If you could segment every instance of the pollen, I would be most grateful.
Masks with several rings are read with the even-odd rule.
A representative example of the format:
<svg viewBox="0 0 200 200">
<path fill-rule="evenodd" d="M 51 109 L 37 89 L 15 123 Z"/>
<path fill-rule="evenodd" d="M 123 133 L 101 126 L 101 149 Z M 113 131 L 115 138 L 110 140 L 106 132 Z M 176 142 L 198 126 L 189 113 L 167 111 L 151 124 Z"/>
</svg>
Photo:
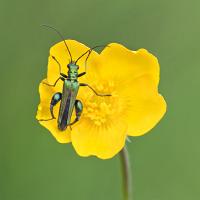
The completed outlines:
<svg viewBox="0 0 200 200">
<path fill-rule="evenodd" d="M 100 104 L 96 104 L 92 103 L 91 102 L 90 100 L 87 104 L 86 108 L 85 109 L 85 117 L 92 121 L 95 125 L 99 126 L 103 125 L 106 121 L 108 121 L 110 113 L 112 112 L 111 108 L 111 104 L 104 102 L 100 102 Z"/>
<path fill-rule="evenodd" d="M 111 118 L 112 115 L 113 117 L 113 113 L 116 108 L 114 109 L 113 104 L 115 101 L 116 95 L 112 96 L 112 94 L 115 94 L 114 87 L 114 83 L 109 82 L 102 84 L 98 84 L 94 85 L 95 90 L 100 94 L 111 94 L 111 96 L 99 96 L 95 94 L 93 94 L 90 96 L 89 97 L 85 103 L 84 112 L 84 117 L 88 119 L 92 123 L 97 126 L 100 126 L 105 125 L 105 124 L 110 122 Z"/>
</svg>

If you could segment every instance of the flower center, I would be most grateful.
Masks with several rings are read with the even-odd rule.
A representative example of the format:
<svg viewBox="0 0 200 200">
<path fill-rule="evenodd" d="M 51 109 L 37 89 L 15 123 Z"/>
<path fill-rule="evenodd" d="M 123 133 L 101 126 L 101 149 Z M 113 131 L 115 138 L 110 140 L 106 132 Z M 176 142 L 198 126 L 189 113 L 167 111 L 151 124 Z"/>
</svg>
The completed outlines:
<svg viewBox="0 0 200 200">
<path fill-rule="evenodd" d="M 116 104 L 118 101 L 118 96 L 115 91 L 114 83 L 111 81 L 106 82 L 108 83 L 101 84 L 97 84 L 93 85 L 94 88 L 97 93 L 98 91 L 98 94 L 111 94 L 111 96 L 99 96 L 95 94 L 90 92 L 90 95 L 89 95 L 84 103 L 84 117 L 85 117 L 91 121 L 97 126 L 105 125 L 107 123 L 112 119 L 115 114 L 114 114 L 119 108 Z"/>
<path fill-rule="evenodd" d="M 96 103 L 98 102 L 91 102 L 89 101 L 87 105 L 86 112 L 85 114 L 87 118 L 88 118 L 93 121 L 95 125 L 99 126 L 105 123 L 107 118 L 111 111 L 111 105 L 104 102 L 102 102 L 99 104 Z"/>
</svg>

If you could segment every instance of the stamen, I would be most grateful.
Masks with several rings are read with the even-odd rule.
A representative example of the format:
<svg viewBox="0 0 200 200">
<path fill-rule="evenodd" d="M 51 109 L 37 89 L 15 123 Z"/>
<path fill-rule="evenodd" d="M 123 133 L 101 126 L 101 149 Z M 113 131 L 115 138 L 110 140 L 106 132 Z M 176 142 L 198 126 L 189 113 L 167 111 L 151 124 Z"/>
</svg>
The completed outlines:
<svg viewBox="0 0 200 200">
<path fill-rule="evenodd" d="M 84 106 L 84 117 L 89 119 L 94 125 L 99 126 L 105 125 L 105 124 L 110 122 L 112 115 L 113 117 L 113 112 L 115 112 L 118 108 L 114 105 L 116 101 L 116 94 L 114 98 L 113 96 L 107 97 L 101 97 L 94 94 L 87 99 L 87 100 Z M 107 81 L 109 82 L 105 83 L 102 86 L 102 83 L 94 85 L 95 90 L 99 92 L 97 93 L 104 94 L 109 94 L 114 92 L 115 94 L 114 87 L 114 82 Z M 115 108 L 115 109 L 112 108 L 116 107 Z"/>
</svg>

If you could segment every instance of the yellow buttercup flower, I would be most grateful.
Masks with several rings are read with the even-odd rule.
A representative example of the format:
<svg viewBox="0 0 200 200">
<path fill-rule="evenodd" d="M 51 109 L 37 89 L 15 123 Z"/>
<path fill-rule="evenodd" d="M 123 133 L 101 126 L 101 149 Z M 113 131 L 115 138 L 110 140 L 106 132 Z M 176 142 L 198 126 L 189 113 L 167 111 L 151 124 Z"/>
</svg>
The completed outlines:
<svg viewBox="0 0 200 200">
<path fill-rule="evenodd" d="M 87 156 L 94 155 L 102 159 L 107 159 L 113 157 L 124 147 L 127 136 L 139 136 L 145 134 L 156 125 L 163 116 L 166 111 L 166 103 L 163 97 L 158 93 L 159 73 L 159 64 L 157 58 L 144 49 L 140 49 L 137 51 L 132 51 L 117 43 L 111 43 L 99 54 L 93 50 L 87 62 L 88 69 L 86 75 L 79 78 L 78 81 L 81 83 L 87 83 L 95 89 L 99 94 L 111 94 L 111 96 L 98 96 L 91 90 L 87 87 L 80 87 L 77 98 L 83 103 L 83 111 L 79 121 L 70 127 L 63 131 L 58 129 L 57 120 L 60 104 L 55 106 L 54 111 L 55 119 L 48 121 L 39 121 L 41 125 L 47 128 L 59 143 L 67 143 L 71 142 L 77 153 L 81 156 Z M 54 88 L 43 83 L 53 84 L 60 77 L 58 64 L 51 56 L 55 57 L 60 64 L 62 73 L 67 74 L 68 69 L 67 65 L 70 59 L 69 55 L 63 41 L 54 45 L 50 50 L 47 78 L 42 81 L 39 86 L 40 100 L 36 117 L 38 120 L 51 118 L 50 107 L 51 97 L 57 92 L 62 92 L 63 83 L 60 79 Z M 74 61 L 90 48 L 74 40 L 66 40 Z M 83 72 L 85 67 L 85 61 L 87 54 L 78 61 L 79 69 L 79 73 Z M 72 117 L 74 120 L 74 113 Z"/>
</svg>

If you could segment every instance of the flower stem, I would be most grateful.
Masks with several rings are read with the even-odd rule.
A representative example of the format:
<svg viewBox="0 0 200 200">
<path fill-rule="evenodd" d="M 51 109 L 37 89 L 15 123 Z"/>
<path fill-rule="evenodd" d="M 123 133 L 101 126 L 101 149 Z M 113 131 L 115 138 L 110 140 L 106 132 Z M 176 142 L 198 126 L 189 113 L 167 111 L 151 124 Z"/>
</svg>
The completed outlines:
<svg viewBox="0 0 200 200">
<path fill-rule="evenodd" d="M 128 151 L 125 146 L 119 154 L 120 156 L 121 161 L 121 165 L 123 177 L 123 184 L 124 196 L 124 200 L 132 200 L 132 179 L 130 163 L 129 158 Z"/>
</svg>

